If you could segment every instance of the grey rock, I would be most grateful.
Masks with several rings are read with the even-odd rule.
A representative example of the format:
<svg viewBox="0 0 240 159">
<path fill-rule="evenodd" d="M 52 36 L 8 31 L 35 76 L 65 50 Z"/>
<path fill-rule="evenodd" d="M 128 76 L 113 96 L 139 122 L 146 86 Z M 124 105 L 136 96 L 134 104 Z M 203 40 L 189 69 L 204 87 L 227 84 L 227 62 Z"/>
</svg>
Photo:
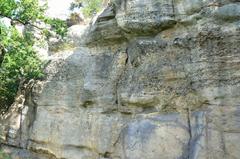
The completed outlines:
<svg viewBox="0 0 240 159">
<path fill-rule="evenodd" d="M 122 143 L 123 150 L 121 158 L 136 159 L 143 158 L 154 159 L 158 159 L 160 156 L 167 159 L 174 158 L 187 158 L 188 145 L 189 136 L 188 129 L 186 123 L 181 117 L 176 114 L 171 114 L 169 115 L 152 115 L 146 116 L 128 124 L 128 126 L 123 130 L 122 139 Z"/>
<path fill-rule="evenodd" d="M 106 43 L 110 44 L 109 43 L 113 44 L 114 43 L 120 43 L 124 41 L 126 39 L 121 28 L 118 26 L 116 18 L 115 19 L 116 10 L 114 6 L 110 6 L 104 10 L 99 16 L 94 19 L 90 25 L 83 42 L 82 41 L 83 44 L 92 45 L 101 45 Z"/>
<path fill-rule="evenodd" d="M 152 0 L 148 1 L 140 1 L 128 0 L 126 1 L 122 1 L 121 4 L 121 8 L 117 10 L 116 18 L 119 26 L 126 32 L 131 34 L 146 35 L 155 33 L 164 29 L 172 26 L 176 23 L 174 19 L 173 6 L 172 1 L 156 1 Z"/>
<path fill-rule="evenodd" d="M 238 149 L 239 143 L 239 123 L 236 122 L 239 120 L 239 115 L 236 114 L 239 110 L 239 107 L 228 107 L 226 106 L 222 107 L 212 106 L 208 111 L 202 112 L 196 112 L 192 114 L 191 125 L 192 136 L 190 157 L 195 159 L 196 158 L 204 159 L 205 158 L 230 158 L 228 159 L 238 158 L 239 152 L 239 147 Z"/>
<path fill-rule="evenodd" d="M 216 10 L 215 13 L 216 18 L 220 19 L 227 20 L 235 21 L 240 20 L 240 3 L 233 3 L 235 4 L 231 4 L 225 5 Z"/>
<path fill-rule="evenodd" d="M 21 95 L 23 103 L 16 102 L 6 117 L 0 119 L 0 139 L 2 144 L 15 147 L 15 149 L 4 148 L 4 152 L 8 152 L 15 157 L 34 156 L 40 159 L 50 158 L 79 159 L 184 159 L 224 159 L 234 159 L 239 158 L 240 146 L 240 117 L 239 113 L 240 93 L 240 55 L 240 34 L 238 12 L 239 3 L 235 0 L 212 1 L 188 0 L 169 1 L 155 0 L 146 1 L 142 0 L 115 0 L 109 2 L 109 7 L 93 20 L 92 24 L 84 31 L 82 27 L 73 26 L 70 30 L 69 35 L 77 46 L 74 50 L 57 54 L 50 56 L 45 71 L 47 76 L 44 80 L 35 82 L 27 94 Z M 79 28 L 79 34 L 74 34 Z"/>
</svg>

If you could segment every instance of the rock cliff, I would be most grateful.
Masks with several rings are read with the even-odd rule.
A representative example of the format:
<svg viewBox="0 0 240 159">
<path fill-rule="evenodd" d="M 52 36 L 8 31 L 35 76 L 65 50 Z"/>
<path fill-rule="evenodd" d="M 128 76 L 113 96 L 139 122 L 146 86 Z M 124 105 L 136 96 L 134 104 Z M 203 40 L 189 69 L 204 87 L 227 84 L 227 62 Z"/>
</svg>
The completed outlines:
<svg viewBox="0 0 240 159">
<path fill-rule="evenodd" d="M 11 108 L 11 112 L 1 120 L 0 136 L 4 151 L 11 153 L 13 157 L 23 159 L 29 158 L 44 159 L 238 159 L 240 155 L 240 17 L 240 1 L 234 0 L 112 0 L 109 5 L 92 23 L 81 35 L 75 36 L 73 40 L 78 47 L 74 50 L 67 53 L 50 56 L 46 70 L 47 76 L 45 80 L 31 83 L 31 91 L 25 93 L 26 99 Z"/>
</svg>

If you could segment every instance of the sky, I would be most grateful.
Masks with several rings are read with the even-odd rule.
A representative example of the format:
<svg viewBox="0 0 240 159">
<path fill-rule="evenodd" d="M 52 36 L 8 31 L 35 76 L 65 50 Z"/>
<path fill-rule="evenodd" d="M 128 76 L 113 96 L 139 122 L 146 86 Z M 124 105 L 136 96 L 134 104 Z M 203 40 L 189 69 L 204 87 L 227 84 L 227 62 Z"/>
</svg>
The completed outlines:
<svg viewBox="0 0 240 159">
<path fill-rule="evenodd" d="M 70 12 L 69 8 L 72 1 L 73 2 L 74 0 L 40 0 L 40 4 L 44 4 L 47 1 L 48 1 L 48 7 L 49 7 L 46 14 L 47 14 L 47 16 L 63 19 L 64 20 L 69 16 Z M 2 22 L 8 26 L 9 24 L 10 26 L 10 22 L 8 18 L 7 20 L 6 18 L 4 19 L 0 19 L 0 22 Z"/>
<path fill-rule="evenodd" d="M 48 0 L 48 4 L 49 8 L 47 12 L 47 15 L 51 17 L 61 18 L 62 19 L 66 19 L 70 12 L 69 10 L 70 4 L 73 0 Z"/>
</svg>

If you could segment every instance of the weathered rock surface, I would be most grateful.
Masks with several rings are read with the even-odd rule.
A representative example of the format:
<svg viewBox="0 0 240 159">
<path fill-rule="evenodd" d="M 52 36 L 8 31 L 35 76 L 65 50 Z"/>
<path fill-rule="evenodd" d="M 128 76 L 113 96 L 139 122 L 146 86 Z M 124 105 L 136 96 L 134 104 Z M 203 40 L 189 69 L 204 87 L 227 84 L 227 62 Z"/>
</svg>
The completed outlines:
<svg viewBox="0 0 240 159">
<path fill-rule="evenodd" d="M 208 0 L 180 0 L 176 1 L 164 0 L 114 0 L 109 6 L 93 23 L 84 34 L 75 37 L 74 41 L 79 43 L 79 47 L 72 52 L 52 56 L 46 69 L 47 76 L 45 80 L 36 82 L 23 105 L 9 113 L 7 118 L 1 120 L 0 131 L 1 142 L 5 145 L 3 149 L 12 154 L 14 158 L 18 157 L 22 159 L 28 157 L 40 159 L 50 158 L 57 159 L 175 159 L 238 159 L 240 155 L 240 61 L 240 35 L 239 2 L 235 0 L 224 0 L 220 1 Z"/>
</svg>

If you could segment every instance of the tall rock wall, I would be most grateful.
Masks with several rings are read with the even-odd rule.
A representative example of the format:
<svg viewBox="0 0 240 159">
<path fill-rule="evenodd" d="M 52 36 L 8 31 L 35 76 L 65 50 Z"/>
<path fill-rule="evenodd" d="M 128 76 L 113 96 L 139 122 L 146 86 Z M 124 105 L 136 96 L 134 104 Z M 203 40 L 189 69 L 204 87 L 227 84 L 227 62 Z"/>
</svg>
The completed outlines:
<svg viewBox="0 0 240 159">
<path fill-rule="evenodd" d="M 4 150 L 24 159 L 28 157 L 39 159 L 158 159 L 238 159 L 240 155 L 240 17 L 240 2 L 235 0 L 113 0 L 109 5 L 88 28 L 84 34 L 77 36 L 72 40 L 79 46 L 73 52 L 52 56 L 46 69 L 47 76 L 44 81 L 35 82 L 23 106 L 12 110 L 8 117 L 2 120 L 0 127 L 0 135 Z"/>
</svg>

